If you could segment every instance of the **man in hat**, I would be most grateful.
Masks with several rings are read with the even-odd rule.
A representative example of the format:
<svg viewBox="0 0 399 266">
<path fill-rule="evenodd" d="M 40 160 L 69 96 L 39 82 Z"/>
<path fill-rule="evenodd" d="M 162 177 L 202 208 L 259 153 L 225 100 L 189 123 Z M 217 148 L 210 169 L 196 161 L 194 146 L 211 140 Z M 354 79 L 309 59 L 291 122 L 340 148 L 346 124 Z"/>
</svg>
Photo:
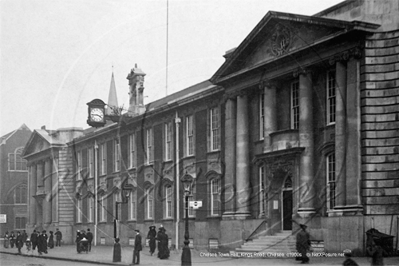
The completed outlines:
<svg viewBox="0 0 399 266">
<path fill-rule="evenodd" d="M 142 249 L 142 238 L 140 234 L 139 230 L 136 229 L 136 234 L 134 246 L 133 260 L 133 264 L 140 264 L 140 252 Z"/>
<path fill-rule="evenodd" d="M 34 251 L 35 249 L 38 245 L 38 234 L 36 230 L 35 229 L 31 235 L 30 239 L 32 244 L 32 250 Z"/>
<path fill-rule="evenodd" d="M 302 256 L 298 259 L 302 261 L 301 264 L 309 263 L 309 258 L 307 255 L 307 251 L 309 250 L 310 246 L 310 236 L 309 234 L 306 230 L 307 226 L 303 224 L 300 224 L 300 228 L 301 228 L 300 232 L 296 235 L 296 246 L 297 250 L 301 255 Z"/>
<path fill-rule="evenodd" d="M 88 228 L 87 231 L 86 238 L 87 236 L 88 244 L 88 251 L 91 251 L 91 246 L 93 239 L 93 235 L 90 230 L 90 228 Z"/>
<path fill-rule="evenodd" d="M 151 253 L 151 257 L 155 251 L 156 245 L 156 233 L 157 235 L 155 228 L 157 228 L 153 225 L 148 228 L 150 229 L 147 235 L 147 238 L 149 239 L 150 255 Z"/>
<path fill-rule="evenodd" d="M 58 228 L 57 227 L 55 234 L 56 238 L 56 242 L 55 246 L 57 246 L 61 247 L 62 234 L 61 231 L 60 232 Z"/>
</svg>

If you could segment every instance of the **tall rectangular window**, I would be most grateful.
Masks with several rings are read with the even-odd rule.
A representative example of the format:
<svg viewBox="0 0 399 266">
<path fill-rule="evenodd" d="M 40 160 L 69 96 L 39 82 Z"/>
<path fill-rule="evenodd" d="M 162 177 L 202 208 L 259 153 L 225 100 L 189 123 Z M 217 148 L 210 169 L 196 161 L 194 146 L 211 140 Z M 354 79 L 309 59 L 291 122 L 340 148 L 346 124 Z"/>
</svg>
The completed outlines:
<svg viewBox="0 0 399 266">
<path fill-rule="evenodd" d="M 129 203 L 128 209 L 129 211 L 129 220 L 136 220 L 137 218 L 137 190 L 133 190 L 130 192 Z"/>
<path fill-rule="evenodd" d="M 102 143 L 104 144 L 100 144 L 99 150 L 100 172 L 101 175 L 105 175 L 106 173 L 106 164 L 107 164 L 106 160 L 107 156 L 106 149 L 106 143 Z"/>
<path fill-rule="evenodd" d="M 81 223 L 82 221 L 82 199 L 77 199 L 76 217 L 76 221 L 77 223 Z"/>
<path fill-rule="evenodd" d="M 299 81 L 296 81 L 291 84 L 291 129 L 298 129 L 299 127 Z"/>
<path fill-rule="evenodd" d="M 129 135 L 129 155 L 128 153 L 129 159 L 128 157 L 129 164 L 129 168 L 135 168 L 136 166 L 136 140 L 135 135 L 134 133 Z"/>
<path fill-rule="evenodd" d="M 172 198 L 173 194 L 173 189 L 171 185 L 166 185 L 168 186 L 165 186 L 165 205 L 164 212 L 165 210 L 164 217 L 165 218 L 172 218 L 173 200 Z"/>
<path fill-rule="evenodd" d="M 327 195 L 328 209 L 332 209 L 335 207 L 336 203 L 336 181 L 335 160 L 335 153 L 333 152 L 326 156 L 326 165 L 327 185 Z"/>
<path fill-rule="evenodd" d="M 260 139 L 264 139 L 264 132 L 265 114 L 264 97 L 264 93 L 262 93 L 260 94 L 259 103 L 259 133 Z"/>
<path fill-rule="evenodd" d="M 93 198 L 92 196 L 87 198 L 87 205 L 88 203 L 87 209 L 88 213 L 87 215 L 87 219 L 89 223 L 93 222 L 94 212 L 94 196 Z"/>
<path fill-rule="evenodd" d="M 327 74 L 327 102 L 327 108 L 326 106 L 327 114 L 327 124 L 331 124 L 335 123 L 336 109 L 336 88 L 335 75 L 335 71 L 328 71 Z"/>
<path fill-rule="evenodd" d="M 154 160 L 153 148 L 153 130 L 154 129 L 150 128 L 146 130 L 146 160 L 147 164 L 151 164 Z"/>
<path fill-rule="evenodd" d="M 26 204 L 27 202 L 27 190 L 25 185 L 21 185 L 17 187 L 16 188 L 14 191 L 14 200 L 15 204 Z"/>
<path fill-rule="evenodd" d="M 113 153 L 114 161 L 114 172 L 118 172 L 120 169 L 120 147 L 119 140 L 114 140 L 114 155 Z"/>
<path fill-rule="evenodd" d="M 82 151 L 78 151 L 77 154 L 77 172 L 78 170 L 77 176 L 77 180 L 82 180 Z"/>
<path fill-rule="evenodd" d="M 265 186 L 264 182 L 265 178 L 265 168 L 266 167 L 263 166 L 259 167 L 259 213 L 264 215 L 265 213 Z"/>
<path fill-rule="evenodd" d="M 220 149 L 220 123 L 219 112 L 219 108 L 215 107 L 217 108 L 214 108 L 210 109 L 210 145 L 211 151 L 215 151 Z"/>
<path fill-rule="evenodd" d="M 89 148 L 88 151 L 88 156 L 89 172 L 89 176 L 90 178 L 94 177 L 94 148 Z"/>
<path fill-rule="evenodd" d="M 107 202 L 106 195 L 103 195 L 100 199 L 99 205 L 100 215 L 100 221 L 102 222 L 106 222 L 107 216 Z"/>
<path fill-rule="evenodd" d="M 215 216 L 219 215 L 220 209 L 220 179 L 216 178 L 211 180 L 210 184 L 211 202 L 210 200 L 211 206 L 210 208 L 211 212 L 211 216 Z"/>
<path fill-rule="evenodd" d="M 186 142 L 186 156 L 189 156 L 194 155 L 194 138 L 193 119 L 193 115 L 186 117 L 186 126 L 185 130 Z"/>
<path fill-rule="evenodd" d="M 172 124 L 170 121 L 169 123 L 165 123 L 165 136 L 164 140 L 165 144 L 164 143 L 165 151 L 165 155 L 164 157 L 165 161 L 168 161 L 172 159 Z"/>
<path fill-rule="evenodd" d="M 154 194 L 154 192 L 152 187 L 150 187 L 145 189 L 145 219 L 153 219 L 154 197 L 153 192 Z"/>
</svg>

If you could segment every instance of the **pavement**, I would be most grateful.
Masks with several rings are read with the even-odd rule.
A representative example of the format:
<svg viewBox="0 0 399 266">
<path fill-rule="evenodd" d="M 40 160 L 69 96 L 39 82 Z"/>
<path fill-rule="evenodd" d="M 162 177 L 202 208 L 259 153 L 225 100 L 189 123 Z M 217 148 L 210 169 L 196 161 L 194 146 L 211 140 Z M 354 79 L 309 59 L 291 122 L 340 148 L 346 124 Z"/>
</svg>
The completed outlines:
<svg viewBox="0 0 399 266">
<path fill-rule="evenodd" d="M 93 263 L 101 265 L 128 265 L 132 264 L 133 250 L 132 246 L 126 246 L 122 247 L 122 261 L 118 263 L 112 262 L 113 254 L 113 246 L 93 246 L 91 252 L 78 254 L 75 245 L 66 245 L 48 250 L 48 254 L 39 255 L 36 251 L 27 252 L 24 245 L 21 255 L 18 255 L 18 250 L 9 248 L 0 247 L 0 253 L 26 257 L 27 262 L 31 256 L 46 259 L 58 260 L 61 262 L 57 265 L 62 265 L 62 261 L 66 261 L 80 263 Z M 192 258 L 192 265 L 210 265 L 231 266 L 235 265 L 239 266 L 248 265 L 295 265 L 300 263 L 291 258 L 276 258 L 277 254 L 269 253 L 264 253 L 260 256 L 255 258 L 248 258 L 242 255 L 238 258 L 229 253 L 224 253 L 192 250 L 191 254 Z M 149 249 L 145 246 L 141 252 L 140 265 L 181 265 L 181 250 L 172 250 L 170 253 L 170 258 L 165 260 L 161 260 L 157 258 L 156 253 L 150 257 Z M 337 257 L 312 257 L 310 261 L 310 265 L 341 265 L 345 259 L 339 256 Z M 399 257 L 388 257 L 384 258 L 384 265 L 399 265 Z M 360 265 L 371 265 L 371 258 L 363 257 L 355 257 L 354 260 Z"/>
</svg>

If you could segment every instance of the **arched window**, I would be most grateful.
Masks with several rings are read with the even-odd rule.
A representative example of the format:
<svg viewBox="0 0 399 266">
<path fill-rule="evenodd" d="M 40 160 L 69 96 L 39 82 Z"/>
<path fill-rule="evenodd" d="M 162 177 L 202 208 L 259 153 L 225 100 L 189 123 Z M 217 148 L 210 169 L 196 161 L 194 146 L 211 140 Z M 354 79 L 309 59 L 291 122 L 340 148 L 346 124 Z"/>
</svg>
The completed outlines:
<svg viewBox="0 0 399 266">
<path fill-rule="evenodd" d="M 209 183 L 210 199 L 210 215 L 213 216 L 219 216 L 221 211 L 221 201 L 220 197 L 221 187 L 221 183 L 220 178 L 216 177 L 217 178 L 210 179 Z"/>
<path fill-rule="evenodd" d="M 150 220 L 151 220 L 155 217 L 153 215 L 154 205 L 154 190 L 152 186 L 145 188 L 145 219 Z"/>
<path fill-rule="evenodd" d="M 14 200 L 15 204 L 26 204 L 27 202 L 27 189 L 26 185 L 19 185 L 14 191 Z"/>
<path fill-rule="evenodd" d="M 10 153 L 9 156 L 9 171 L 26 171 L 27 169 L 27 165 L 26 160 L 24 160 L 21 156 L 24 148 L 22 147 L 20 147 L 16 149 L 14 153 Z"/>
<path fill-rule="evenodd" d="M 173 188 L 171 184 L 168 184 L 164 186 L 164 218 L 168 219 L 173 217 Z"/>
</svg>

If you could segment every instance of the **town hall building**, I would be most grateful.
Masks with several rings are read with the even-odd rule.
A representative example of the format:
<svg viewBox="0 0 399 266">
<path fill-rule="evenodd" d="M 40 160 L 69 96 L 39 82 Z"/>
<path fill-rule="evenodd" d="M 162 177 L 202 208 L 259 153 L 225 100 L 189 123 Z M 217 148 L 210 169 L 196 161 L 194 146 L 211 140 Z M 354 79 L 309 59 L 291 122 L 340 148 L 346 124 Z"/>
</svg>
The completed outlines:
<svg viewBox="0 0 399 266">
<path fill-rule="evenodd" d="M 115 236 L 120 236 L 122 244 L 129 244 L 134 237 L 134 228 L 146 233 L 150 225 L 165 226 L 171 243 L 180 248 L 183 242 L 185 211 L 183 177 L 191 180 L 189 201 L 201 202 L 202 206 L 188 211 L 190 245 L 201 250 L 212 247 L 251 250 L 250 242 L 256 238 L 283 235 L 290 239 L 297 233 L 300 224 L 307 225 L 313 240 L 321 242 L 325 251 L 338 252 L 349 249 L 358 254 L 365 254 L 366 230 L 373 228 L 394 237 L 399 232 L 396 223 L 399 213 L 399 51 L 399 3 L 395 1 L 347 0 L 312 16 L 270 11 L 237 47 L 226 52 L 225 61 L 210 79 L 145 105 L 143 91 L 157 88 L 144 88 L 145 72 L 136 65 L 128 74 L 129 107 L 126 113 L 119 113 L 112 80 L 103 126 L 74 132 L 60 147 L 70 157 L 74 181 L 68 189 L 68 205 L 73 201 L 73 208 L 67 209 L 69 222 L 73 211 L 73 230 L 94 228 L 96 244 L 112 244 Z M 30 186 L 30 222 L 41 221 L 40 212 L 35 219 L 33 211 L 42 204 L 44 213 L 49 211 L 41 191 L 39 184 Z M 30 181 L 35 183 L 43 166 L 35 165 L 30 172 Z M 26 148 L 26 157 L 30 166 L 33 159 L 43 161 L 43 156 L 30 157 Z M 53 210 L 61 217 L 67 217 L 60 207 Z M 36 131 L 37 139 L 45 132 Z"/>
</svg>

